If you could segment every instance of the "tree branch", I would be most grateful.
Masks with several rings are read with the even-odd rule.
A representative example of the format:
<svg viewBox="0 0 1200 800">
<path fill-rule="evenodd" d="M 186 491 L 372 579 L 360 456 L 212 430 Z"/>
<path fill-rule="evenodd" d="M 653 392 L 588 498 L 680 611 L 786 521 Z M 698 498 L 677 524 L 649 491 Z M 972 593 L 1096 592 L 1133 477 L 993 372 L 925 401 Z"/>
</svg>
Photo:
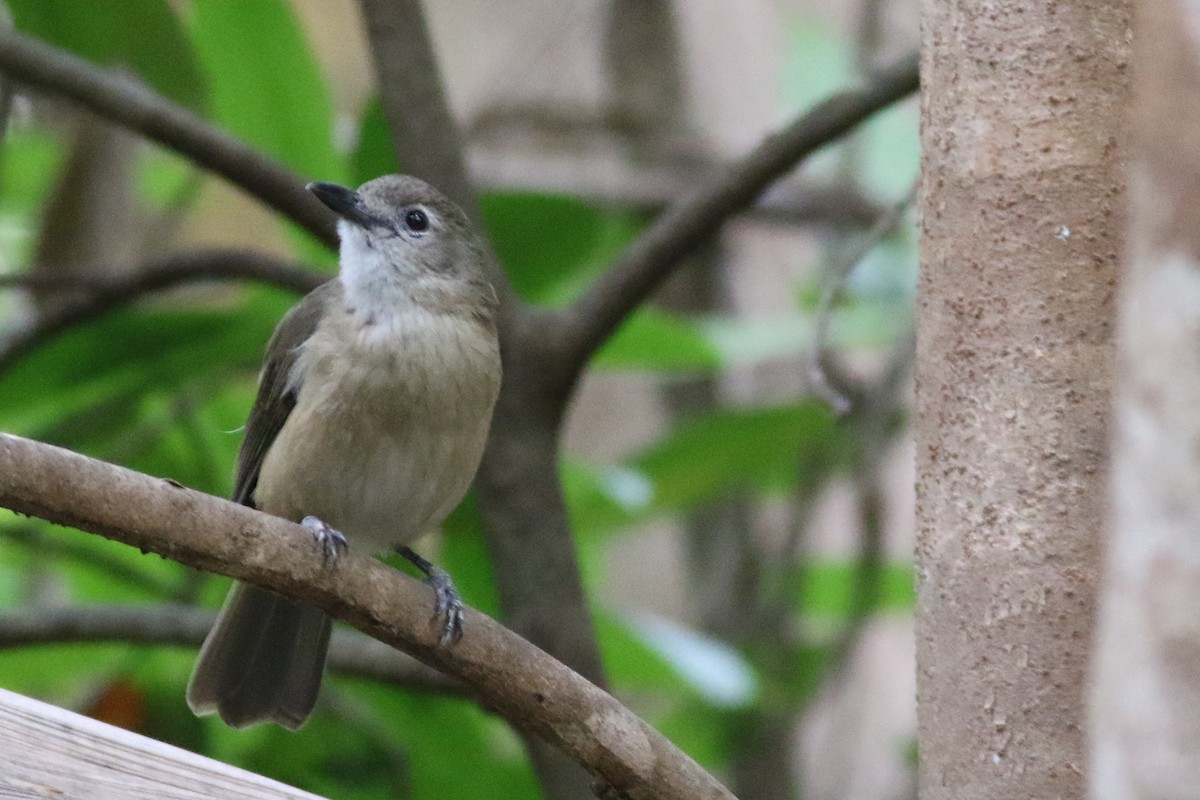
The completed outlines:
<svg viewBox="0 0 1200 800">
<path fill-rule="evenodd" d="M 802 159 L 846 133 L 874 113 L 915 92 L 919 87 L 917 54 L 913 54 L 876 76 L 863 88 L 844 91 L 820 103 L 783 130 L 769 137 L 747 156 L 709 183 L 676 202 L 570 307 L 558 317 L 566 374 L 575 375 L 584 363 L 638 305 L 660 284 L 683 255 L 710 237 L 724 220 L 748 206 L 767 186 Z"/>
<path fill-rule="evenodd" d="M 205 250 L 178 254 L 150 264 L 129 277 L 98 281 L 93 277 L 82 281 L 92 294 L 49 313 L 28 328 L 17 332 L 0 344 L 0 376 L 30 352 L 67 330 L 93 320 L 112 310 L 127 305 L 148 294 L 191 282 L 218 280 L 246 280 L 272 285 L 304 295 L 330 277 L 261 253 L 232 250 Z M 24 285 L 37 278 L 26 276 L 6 276 L 0 279 L 0 285 Z M 69 284 L 67 275 L 60 285 L 77 288 L 75 284 Z"/>
<path fill-rule="evenodd" d="M 447 103 L 421 0 L 361 0 L 360 7 L 371 49 L 381 103 L 399 163 L 405 171 L 435 184 L 479 223 L 478 203 L 465 169 L 461 134 Z"/>
<path fill-rule="evenodd" d="M 14 30 L 0 28 L 0 71 L 22 84 L 69 98 L 95 113 L 169 147 L 288 216 L 329 247 L 337 245 L 334 218 L 329 210 L 303 190 L 304 182 L 284 166 L 126 75 L 104 70 L 83 59 Z"/>
<path fill-rule="evenodd" d="M 248 581 L 322 609 L 373 636 L 466 683 L 488 708 L 494 709 L 514 725 L 556 745 L 626 798 L 732 798 L 728 791 L 665 738 L 606 693 L 488 617 L 467 609 L 465 638 L 451 647 L 438 647 L 439 630 L 428 615 L 433 601 L 428 587 L 367 556 L 351 552 L 330 566 L 317 557 L 310 534 L 298 525 L 158 479 L 58 448 L 0 433 L 0 506 L 85 530 L 206 570 Z"/>
<path fill-rule="evenodd" d="M 470 172 L 473 181 L 485 191 L 531 192 L 575 197 L 586 203 L 606 207 L 630 208 L 648 215 L 659 215 L 675 200 L 699 188 L 704 183 L 696 174 L 711 174 L 726 167 L 724 163 L 714 162 L 693 168 L 676 166 L 668 158 L 659 163 L 630 164 L 615 158 L 596 161 L 542 152 L 528 159 L 492 148 L 484 152 L 472 146 Z M 857 188 L 847 183 L 800 179 L 792 181 L 779 181 L 769 187 L 745 213 L 757 220 L 784 225 L 809 225 L 856 228 L 868 227 L 886 210 Z"/>
<path fill-rule="evenodd" d="M 158 598 L 172 598 L 178 591 L 180 586 L 145 570 L 134 567 L 127 560 L 114 557 L 112 553 L 88 546 L 78 537 L 46 537 L 40 526 L 20 521 L 15 524 L 0 527 L 0 538 L 36 555 L 39 565 L 62 559 L 69 559 L 90 569 L 109 576 L 130 586 L 136 587 Z M 0 633 L 0 647 L 4 646 L 3 639 Z"/>
<path fill-rule="evenodd" d="M 842 297 L 850 277 L 862 261 L 888 237 L 898 229 L 917 196 L 920 181 L 916 179 L 905 196 L 879 217 L 861 240 L 839 255 L 833 263 L 829 264 L 822 279 L 824 284 L 815 314 L 813 343 L 809 357 L 808 377 L 811 391 L 827 403 L 839 417 L 848 413 L 852 407 L 850 398 L 833 385 L 825 371 L 834 309 Z"/>
<path fill-rule="evenodd" d="M 217 618 L 214 611 L 190 606 L 158 605 L 37 607 L 0 613 L 0 650 L 35 645 L 114 642 L 127 644 L 199 648 Z M 339 628 L 333 632 L 328 662 L 331 669 L 340 674 L 398 685 L 407 689 L 442 694 L 462 694 L 463 687 L 440 673 L 367 636 Z"/>
</svg>

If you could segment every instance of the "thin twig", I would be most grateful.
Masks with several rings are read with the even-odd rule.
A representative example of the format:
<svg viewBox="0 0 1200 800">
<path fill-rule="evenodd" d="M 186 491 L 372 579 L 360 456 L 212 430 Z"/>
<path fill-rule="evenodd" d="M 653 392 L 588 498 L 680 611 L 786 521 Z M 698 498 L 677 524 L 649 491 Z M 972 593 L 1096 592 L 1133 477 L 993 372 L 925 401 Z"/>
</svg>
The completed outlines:
<svg viewBox="0 0 1200 800">
<path fill-rule="evenodd" d="M 332 213 L 302 188 L 305 182 L 281 164 L 166 98 L 124 73 L 103 70 L 85 60 L 15 30 L 0 30 L 0 71 L 23 85 L 69 98 L 97 114 L 171 148 L 294 220 L 319 240 L 330 246 L 337 245 Z"/>
<path fill-rule="evenodd" d="M 915 53 L 888 69 L 877 74 L 865 87 L 840 93 L 829 98 L 771 137 L 717 178 L 671 206 L 625 252 L 571 307 L 559 316 L 563 356 L 570 374 L 581 366 L 633 310 L 659 285 L 683 255 L 710 237 L 723 221 L 747 207 L 767 186 L 807 156 L 836 139 L 879 110 L 914 93 L 918 87 L 918 61 Z"/>
<path fill-rule="evenodd" d="M 714 174 L 728 166 L 725 162 L 710 161 L 679 166 L 686 153 L 682 151 L 632 165 L 619 158 L 592 159 L 557 153 L 538 152 L 535 156 L 523 157 L 497 149 L 472 148 L 471 179 L 485 191 L 522 192 L 564 195 L 598 206 L 632 209 L 648 215 L 658 215 L 674 201 L 698 188 L 703 180 L 697 176 Z M 859 229 L 871 225 L 885 209 L 848 182 L 819 181 L 800 177 L 774 183 L 745 212 L 748 217 L 775 224 Z"/>
<path fill-rule="evenodd" d="M 221 280 L 243 280 L 273 285 L 303 295 L 329 278 L 314 271 L 260 253 L 228 250 L 206 250 L 175 255 L 154 263 L 128 277 L 98 281 L 94 277 L 81 281 L 92 293 L 41 318 L 33 325 L 12 335 L 0 345 L 0 376 L 11 369 L 20 359 L 65 331 L 93 320 L 112 310 L 129 304 L 148 294 L 187 283 Z M 14 275 L 0 277 L 0 283 L 12 286 L 41 282 L 42 278 Z M 60 280 L 72 280 L 81 276 L 60 276 Z M 65 287 L 76 288 L 74 284 L 57 284 Z"/>
<path fill-rule="evenodd" d="M 918 182 L 914 182 L 909 191 L 883 215 L 878 218 L 857 244 L 828 266 L 824 278 L 824 286 L 815 315 L 813 343 L 809 360 L 808 378 L 811 392 L 829 404 L 837 416 L 843 416 L 851 410 L 851 402 L 848 396 L 833 385 L 826 371 L 826 364 L 833 310 L 844 293 L 847 282 L 855 269 L 879 244 L 899 227 L 916 198 Z"/>
</svg>

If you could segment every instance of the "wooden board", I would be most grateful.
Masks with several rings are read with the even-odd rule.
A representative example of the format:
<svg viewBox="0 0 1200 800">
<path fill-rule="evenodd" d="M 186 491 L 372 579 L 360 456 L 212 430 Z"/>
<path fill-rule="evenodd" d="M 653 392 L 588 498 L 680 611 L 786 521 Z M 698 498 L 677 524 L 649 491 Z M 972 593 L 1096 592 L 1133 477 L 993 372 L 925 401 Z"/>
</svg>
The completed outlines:
<svg viewBox="0 0 1200 800">
<path fill-rule="evenodd" d="M 14 798 L 112 800 L 199 798 L 237 798 L 241 800 L 318 800 L 322 798 L 266 778 L 51 705 L 0 689 L 0 800 Z"/>
</svg>

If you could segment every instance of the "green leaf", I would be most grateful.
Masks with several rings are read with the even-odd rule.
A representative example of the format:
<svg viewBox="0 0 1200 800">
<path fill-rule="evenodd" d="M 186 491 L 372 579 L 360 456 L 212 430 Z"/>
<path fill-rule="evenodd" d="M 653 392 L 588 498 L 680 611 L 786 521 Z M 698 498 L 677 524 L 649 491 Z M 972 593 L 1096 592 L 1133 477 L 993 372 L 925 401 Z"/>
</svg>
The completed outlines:
<svg viewBox="0 0 1200 800">
<path fill-rule="evenodd" d="M 796 599 L 796 609 L 804 613 L 844 620 L 855 607 L 856 565 L 848 561 L 815 561 L 801 566 L 799 579 L 801 590 Z M 909 611 L 915 606 L 915 589 L 913 583 L 912 564 L 907 562 L 891 562 L 883 565 L 879 575 L 878 610 Z"/>
<path fill-rule="evenodd" d="M 129 650 L 128 645 L 116 644 L 97 645 L 60 645 L 7 649 L 0 652 L 0 672 L 3 688 L 69 708 L 76 706 L 80 701 L 80 688 L 94 686 L 98 676 L 111 672 Z"/>
<path fill-rule="evenodd" d="M 164 600 L 164 592 L 181 585 L 184 569 L 180 564 L 156 556 L 146 555 L 127 545 L 79 532 L 56 527 L 38 520 L 24 520 L 0 525 L 0 537 L 11 549 L 12 563 L 19 564 L 38 581 L 52 580 L 60 594 L 76 602 L 93 601 L 115 603 Z"/>
<path fill-rule="evenodd" d="M 55 186 L 46 176 L 58 174 L 66 152 L 62 138 L 31 128 L 10 125 L 10 130 L 6 131 L 0 156 L 0 272 L 16 272 L 27 263 L 34 249 L 41 210 Z M 0 320 L 13 314 L 15 294 L 5 291 L 0 298 Z"/>
<path fill-rule="evenodd" d="M 653 307 L 644 307 L 633 314 L 598 352 L 592 366 L 598 369 L 654 371 L 711 371 L 720 368 L 722 361 L 719 353 L 703 332 L 687 319 Z"/>
<path fill-rule="evenodd" d="M 354 185 L 359 185 L 378 176 L 397 173 L 403 171 L 397 161 L 388 126 L 379 98 L 376 96 L 367 103 L 360 121 L 357 144 L 351 156 L 351 172 Z"/>
<path fill-rule="evenodd" d="M 66 150 L 60 137 L 32 128 L 16 127 L 5 133 L 0 174 L 0 197 L 3 201 L 3 211 L 30 214 L 40 209 L 51 194 L 54 186 L 53 181 L 47 180 L 47 175 L 57 175 L 64 158 Z"/>
<path fill-rule="evenodd" d="M 721 363 L 728 365 L 750 365 L 807 353 L 812 349 L 815 321 L 811 313 L 753 319 L 713 318 L 697 324 Z M 910 317 L 909 302 L 890 297 L 871 297 L 850 301 L 835 309 L 830 322 L 828 345 L 835 348 L 845 347 L 880 348 L 892 342 L 899 326 L 905 324 Z"/>
<path fill-rule="evenodd" d="M 491 192 L 481 197 L 482 211 L 486 227 L 497 254 L 516 290 L 527 300 L 542 304 L 558 304 L 570 300 L 595 276 L 599 274 L 640 229 L 641 223 L 634 215 L 623 212 L 606 212 L 573 198 L 527 192 Z"/>
<path fill-rule="evenodd" d="M 920 168 L 919 110 L 914 99 L 885 109 L 865 122 L 860 135 L 865 144 L 863 155 L 863 172 L 868 186 L 883 199 L 898 200 L 908 191 Z"/>
<path fill-rule="evenodd" d="M 344 160 L 336 154 L 333 143 L 332 100 L 302 30 L 288 4 L 282 0 L 205 0 L 189 5 L 189 23 L 194 44 L 210 81 L 212 117 L 227 130 L 270 154 L 303 175 L 322 180 L 344 180 L 346 170 Z"/>
<path fill-rule="evenodd" d="M 573 459 L 563 459 L 559 469 L 573 529 L 582 552 L 603 542 L 604 536 L 665 514 L 699 507 L 743 491 L 772 492 L 793 488 L 799 482 L 812 489 L 821 486 L 842 463 L 847 445 L 846 432 L 838 426 L 825 403 L 806 401 L 793 405 L 770 408 L 720 410 L 682 423 L 663 439 L 615 467 L 601 469 Z"/>
<path fill-rule="evenodd" d="M 765 490 L 791 487 L 799 480 L 815 487 L 825 480 L 838 464 L 844 436 L 826 405 L 812 400 L 791 405 L 771 408 L 721 410 L 682 424 L 668 437 L 633 459 L 627 466 L 646 477 L 653 489 L 652 507 L 660 511 L 680 509 L 718 500 L 745 489 Z"/>
<path fill-rule="evenodd" d="M 493 617 L 499 616 L 499 601 L 487 550 L 475 494 L 472 489 L 443 525 L 443 534 L 440 540 L 439 564 L 450 573 L 465 601 L 473 607 Z"/>
<path fill-rule="evenodd" d="M 196 111 L 204 107 L 205 83 L 190 42 L 178 18 L 165 0 L 7 0 L 18 29 L 101 65 L 128 68 L 161 94 Z"/>
<path fill-rule="evenodd" d="M 292 732 L 273 725 L 258 726 L 242 731 L 227 728 L 216 717 L 204 720 L 207 753 L 229 763 L 307 790 L 331 797 L 384 798 L 409 796 L 409 765 L 402 751 L 395 745 L 393 732 L 383 729 L 373 718 L 375 709 L 365 708 L 359 713 L 343 710 L 355 708 L 354 690 L 343 693 L 342 682 L 327 675 L 324 695 L 337 694 L 339 703 L 320 703 L 314 714 L 301 730 Z"/>
<path fill-rule="evenodd" d="M 587 545 L 598 536 L 631 524 L 651 510 L 652 488 L 647 478 L 639 472 L 620 467 L 603 471 L 579 460 L 563 456 L 560 460 L 559 472 L 572 527 L 580 547 Z"/>
<path fill-rule="evenodd" d="M 192 206 L 199 197 L 203 184 L 203 174 L 190 162 L 173 151 L 162 149 L 147 149 L 141 153 L 137 163 L 136 180 L 140 197 L 147 201 L 148 205 L 167 213 L 181 214 Z"/>
<path fill-rule="evenodd" d="M 845 87 L 852 78 L 850 50 L 840 29 L 827 20 L 813 14 L 793 21 L 786 32 L 788 43 L 782 88 L 784 104 L 796 114 Z"/>
<path fill-rule="evenodd" d="M 286 754 L 297 737 L 305 737 L 304 746 L 315 746 L 343 736 L 345 731 L 375 731 L 391 752 L 391 759 L 376 758 L 361 767 L 379 772 L 383 766 L 394 778 L 402 779 L 404 791 L 388 795 L 418 798 L 501 798 L 534 800 L 541 797 L 520 740 L 507 724 L 470 702 L 414 693 L 403 689 L 358 680 L 336 679 L 331 682 L 353 700 L 347 704 L 353 713 L 335 718 L 319 713 L 307 727 L 274 743 Z M 336 786 L 329 780 L 323 785 L 310 787 L 333 796 L 347 796 L 344 786 Z M 352 746 L 334 749 L 348 752 L 341 757 L 348 765 L 354 763 Z"/>
<path fill-rule="evenodd" d="M 170 391 L 211 380 L 212 374 L 227 375 L 235 368 L 257 368 L 269 334 L 294 298 L 275 290 L 245 290 L 225 308 L 185 310 L 126 308 L 115 310 L 94 323 L 68 331 L 24 358 L 0 378 L 0 428 L 43 439 L 62 421 L 106 404 L 112 419 L 92 416 L 92 436 L 110 433 L 128 421 L 135 411 L 114 401 Z M 58 441 L 70 447 L 72 441 Z"/>
<path fill-rule="evenodd" d="M 686 691 L 687 687 L 665 657 L 649 643 L 622 617 L 599 609 L 594 614 L 598 641 L 606 670 L 612 682 L 624 693 L 660 693 L 677 694 Z"/>
<path fill-rule="evenodd" d="M 695 695 L 714 707 L 727 708 L 746 707 L 753 703 L 758 691 L 758 679 L 751 665 L 732 647 L 697 630 L 688 628 L 670 619 L 649 615 L 640 615 L 631 622 L 631 630 L 644 646 L 649 648 L 675 672 Z"/>
<path fill-rule="evenodd" d="M 667 713 L 660 715 L 656 720 L 656 728 L 685 753 L 709 770 L 718 771 L 728 764 L 739 741 L 738 732 L 735 723 L 741 713 L 715 709 L 700 698 L 687 698 L 671 706 Z"/>
</svg>

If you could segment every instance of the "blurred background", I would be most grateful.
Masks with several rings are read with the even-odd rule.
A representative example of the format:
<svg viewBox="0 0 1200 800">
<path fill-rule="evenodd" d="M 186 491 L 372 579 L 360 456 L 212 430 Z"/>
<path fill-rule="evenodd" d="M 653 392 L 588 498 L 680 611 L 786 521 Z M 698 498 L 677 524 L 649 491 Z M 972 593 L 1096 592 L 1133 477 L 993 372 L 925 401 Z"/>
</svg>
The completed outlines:
<svg viewBox="0 0 1200 800">
<path fill-rule="evenodd" d="M 918 168 L 917 108 L 911 99 L 810 160 L 712 238 L 600 353 L 574 399 L 563 438 L 562 477 L 613 692 L 745 798 L 904 798 L 913 796 L 914 681 L 911 608 L 912 454 L 907 429 L 916 255 L 911 195 Z M 426 7 L 449 98 L 468 142 L 468 160 L 494 244 L 520 295 L 541 305 L 563 304 L 600 272 L 660 210 L 816 102 L 917 47 L 916 0 L 509 0 L 441 0 Z M 248 248 L 333 274 L 334 254 L 221 180 L 64 102 L 6 87 L 7 124 L 0 158 L 0 427 L 226 496 L 265 341 L 296 295 L 279 286 L 209 282 L 146 295 L 78 326 L 61 324 L 74 306 L 180 251 Z M 338 797 L 537 797 L 518 737 L 463 698 L 333 675 L 311 724 L 296 734 L 270 729 L 236 732 L 190 715 L 182 698 L 195 647 L 135 645 L 110 629 L 20 639 L 3 632 L 49 608 L 61 613 L 99 604 L 217 607 L 229 583 L 91 536 L 0 513 L 0 686 L 66 706 L 312 790 Z M 356 3 L 351 0 L 6 0 L 15 27 L 141 81 L 311 178 L 354 184 L 395 169 Z M 496 603 L 470 498 L 426 550 L 453 574 L 468 603 L 494 614 Z"/>
</svg>

